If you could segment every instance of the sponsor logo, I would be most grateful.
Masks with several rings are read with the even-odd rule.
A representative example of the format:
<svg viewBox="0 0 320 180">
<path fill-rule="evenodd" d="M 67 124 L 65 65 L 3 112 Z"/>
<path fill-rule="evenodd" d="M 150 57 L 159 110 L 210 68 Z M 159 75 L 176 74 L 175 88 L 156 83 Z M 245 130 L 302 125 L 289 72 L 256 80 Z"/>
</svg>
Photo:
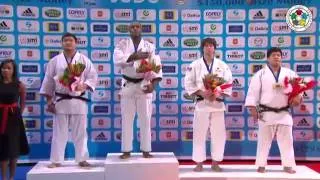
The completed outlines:
<svg viewBox="0 0 320 180">
<path fill-rule="evenodd" d="M 40 100 L 40 96 L 38 92 L 33 91 L 30 91 L 26 92 L 26 102 L 39 102 Z"/>
<path fill-rule="evenodd" d="M 102 90 L 97 90 L 93 92 L 92 97 L 91 97 L 93 102 L 106 102 L 111 101 L 111 93 L 110 91 Z"/>
<path fill-rule="evenodd" d="M 96 34 L 109 34 L 110 32 L 110 24 L 108 23 L 91 23 L 91 33 Z"/>
<path fill-rule="evenodd" d="M 183 50 L 181 53 L 181 57 L 182 61 L 193 61 L 201 57 L 201 52 L 198 50 Z"/>
<path fill-rule="evenodd" d="M 0 51 L 0 60 L 9 59 L 15 59 L 15 50 L 11 48 L 1 48 Z"/>
<path fill-rule="evenodd" d="M 184 37 L 180 40 L 182 41 L 181 43 L 183 48 L 199 48 L 200 46 L 200 39 L 197 37 Z"/>
<path fill-rule="evenodd" d="M 38 18 L 39 16 L 39 11 L 38 7 L 28 6 L 18 6 L 17 9 L 17 13 L 19 18 Z"/>
<path fill-rule="evenodd" d="M 308 116 L 304 116 L 300 117 L 299 116 L 295 116 L 293 119 L 293 124 L 295 128 L 312 128 L 314 124 L 313 121 L 314 123 L 313 117 Z"/>
<path fill-rule="evenodd" d="M 215 35 L 222 34 L 223 30 L 223 25 L 220 23 L 205 23 L 204 26 L 204 34 L 207 35 Z"/>
<path fill-rule="evenodd" d="M 295 46 L 300 47 L 308 47 L 313 46 L 311 47 L 315 46 L 315 36 L 313 35 L 307 36 L 303 35 L 305 36 L 296 36 L 295 39 Z"/>
<path fill-rule="evenodd" d="M 107 129 L 111 127 L 111 119 L 107 117 L 95 117 L 91 119 L 91 127 L 94 129 Z"/>
<path fill-rule="evenodd" d="M 286 16 L 288 9 L 289 8 L 275 8 L 273 9 L 272 10 L 272 14 L 271 12 L 272 16 L 272 19 L 275 20 L 286 20 Z"/>
<path fill-rule="evenodd" d="M 249 60 L 252 61 L 262 61 L 266 60 L 266 52 L 262 50 L 249 50 Z"/>
<path fill-rule="evenodd" d="M 14 25 L 12 20 L 6 20 L 2 19 L 1 21 L 0 19 L 0 32 L 12 32 L 14 28 Z"/>
<path fill-rule="evenodd" d="M 295 71 L 299 74 L 313 74 L 314 72 L 314 64 L 312 63 L 295 63 L 294 66 Z"/>
<path fill-rule="evenodd" d="M 230 36 L 226 38 L 226 46 L 229 48 L 244 48 L 245 44 L 245 38 L 243 37 L 234 36 Z"/>
<path fill-rule="evenodd" d="M 177 10 L 160 10 L 160 20 L 165 21 L 174 21 L 178 20 L 178 15 L 177 17 L 178 13 Z"/>
<path fill-rule="evenodd" d="M 291 31 L 291 30 L 286 23 L 282 22 L 273 22 L 271 26 L 272 28 L 271 27 L 271 32 L 275 34 L 283 34 L 290 33 Z"/>
<path fill-rule="evenodd" d="M 13 15 L 13 7 L 10 5 L 0 5 L 0 17 L 12 17 Z"/>
<path fill-rule="evenodd" d="M 253 21 L 266 20 L 268 19 L 269 13 L 268 9 L 250 9 L 249 12 L 249 20 Z"/>
<path fill-rule="evenodd" d="M 39 23 L 38 21 L 28 20 L 18 20 L 18 31 L 21 32 L 39 32 Z"/>
<path fill-rule="evenodd" d="M 44 32 L 49 33 L 60 33 L 64 31 L 64 27 L 62 22 L 58 22 L 48 21 L 47 22 L 43 22 Z"/>
<path fill-rule="evenodd" d="M 68 32 L 73 33 L 80 33 L 82 34 L 87 33 L 87 24 L 83 22 L 68 22 L 67 28 L 68 30 Z"/>
<path fill-rule="evenodd" d="M 41 142 L 41 136 L 40 132 L 26 132 L 26 136 L 27 138 L 28 144 L 40 144 Z"/>
<path fill-rule="evenodd" d="M 140 21 L 155 21 L 156 19 L 156 10 L 150 9 L 138 9 L 137 12 L 137 20 Z"/>
<path fill-rule="evenodd" d="M 233 77 L 233 83 L 232 81 L 233 87 L 233 89 L 238 88 L 244 88 L 245 82 L 245 81 L 244 77 Z"/>
<path fill-rule="evenodd" d="M 244 50 L 227 50 L 226 53 L 226 60 L 229 61 L 244 61 L 245 57 L 245 53 Z"/>
<path fill-rule="evenodd" d="M 91 53 L 91 57 L 92 61 L 108 61 L 110 60 L 111 52 L 108 50 L 92 50 Z"/>
<path fill-rule="evenodd" d="M 27 104 L 25 107 L 25 109 L 23 113 L 23 116 L 40 116 L 40 112 L 41 110 L 40 105 L 32 104 Z"/>
<path fill-rule="evenodd" d="M 250 36 L 248 40 L 248 45 L 249 47 L 258 48 L 263 48 L 267 47 L 268 43 L 268 37 L 264 36 Z"/>
<path fill-rule="evenodd" d="M 27 119 L 23 119 L 25 129 L 28 130 L 39 130 L 41 126 L 40 121 L 39 119 L 33 119 L 25 118 Z"/>
<path fill-rule="evenodd" d="M 160 48 L 177 48 L 178 46 L 178 38 L 176 37 L 160 37 L 159 44 L 160 42 L 159 46 L 160 44 Z"/>
<path fill-rule="evenodd" d="M 182 130 L 181 135 L 182 142 L 183 141 L 192 141 L 193 137 L 193 131 L 191 130 Z"/>
<path fill-rule="evenodd" d="M 201 14 L 200 10 L 199 10 L 185 9 L 187 10 L 182 10 L 181 12 L 181 16 L 183 21 L 200 21 L 201 15 Z"/>
<path fill-rule="evenodd" d="M 238 24 L 232 23 L 234 24 L 228 23 L 226 27 L 227 29 L 227 34 L 243 34 L 245 31 L 245 25 L 243 24 Z"/>
<path fill-rule="evenodd" d="M 111 135 L 110 131 L 92 131 L 91 134 L 91 141 L 94 142 L 107 142 L 111 141 Z"/>
<path fill-rule="evenodd" d="M 145 34 L 154 34 L 156 29 L 155 27 L 157 26 L 153 23 L 151 24 L 142 24 L 142 33 Z"/>
<path fill-rule="evenodd" d="M 38 35 L 19 35 L 18 37 L 19 45 L 22 46 L 39 46 L 40 44 L 40 39 Z"/>
<path fill-rule="evenodd" d="M 226 119 L 226 127 L 229 128 L 243 128 L 245 124 L 244 117 L 238 116 L 227 116 Z"/>
<path fill-rule="evenodd" d="M 293 137 L 294 141 L 314 141 L 314 131 L 312 130 L 294 130 L 293 133 Z"/>
<path fill-rule="evenodd" d="M 97 115 L 109 115 L 111 110 L 111 108 L 110 104 L 94 104 L 91 106 L 91 110 L 92 114 Z"/>
<path fill-rule="evenodd" d="M 232 73 L 232 74 L 236 75 L 240 75 L 244 74 L 245 70 L 245 68 L 244 64 L 236 63 L 228 63 L 228 65 Z"/>
<path fill-rule="evenodd" d="M 291 36 L 273 36 L 271 39 L 271 44 L 272 46 L 283 47 L 287 47 L 291 46 Z"/>
<path fill-rule="evenodd" d="M 43 38 L 43 42 L 44 46 L 51 47 L 61 47 L 61 42 L 62 44 L 61 37 L 61 36 L 45 35 Z"/>
<path fill-rule="evenodd" d="M 159 95 L 160 102 L 161 101 L 174 101 L 174 102 L 178 100 L 178 92 L 175 90 L 160 90 Z"/>
<path fill-rule="evenodd" d="M 228 9 L 226 13 L 226 19 L 229 21 L 244 21 L 246 16 L 246 11 L 241 9 Z"/>
<path fill-rule="evenodd" d="M 181 113 L 183 114 L 187 114 L 191 115 L 194 114 L 195 106 L 193 103 L 183 103 L 181 106 Z"/>
<path fill-rule="evenodd" d="M 201 28 L 200 29 L 200 24 L 192 23 L 183 23 L 181 28 L 182 34 L 200 34 Z"/>
<path fill-rule="evenodd" d="M 111 42 L 110 37 L 104 36 L 92 36 L 91 39 L 91 44 L 90 42 L 91 47 L 98 48 L 98 47 L 103 48 L 107 48 L 111 46 Z"/>
<path fill-rule="evenodd" d="M 178 141 L 179 138 L 178 131 L 174 130 L 161 130 L 159 133 L 159 140 L 162 141 Z"/>
<path fill-rule="evenodd" d="M 242 114 L 244 110 L 243 107 L 243 105 L 241 104 L 227 104 L 226 106 L 227 112 L 226 110 L 227 114 Z"/>
<path fill-rule="evenodd" d="M 159 108 L 160 115 L 161 114 L 165 114 L 163 115 L 170 114 L 178 114 L 178 104 L 174 103 L 160 103 Z"/>
<path fill-rule="evenodd" d="M 41 85 L 41 82 L 40 77 L 20 77 L 20 80 L 25 84 L 27 89 L 39 89 Z"/>
<path fill-rule="evenodd" d="M 131 21 L 133 20 L 133 10 L 131 9 L 114 9 L 113 14 L 114 20 L 118 20 Z"/>
<path fill-rule="evenodd" d="M 178 78 L 176 77 L 163 77 L 162 80 L 159 85 L 160 85 L 161 88 L 177 88 L 178 86 Z"/>
<path fill-rule="evenodd" d="M 178 68 L 177 64 L 163 64 L 162 67 L 162 72 L 165 74 L 177 74 L 177 70 Z"/>
<path fill-rule="evenodd" d="M 40 72 L 40 66 L 39 64 L 31 63 L 20 63 L 19 66 L 19 70 L 21 74 L 39 74 Z"/>
<path fill-rule="evenodd" d="M 256 130 L 248 130 L 248 140 L 251 141 L 257 141 L 258 139 L 258 131 Z"/>
<path fill-rule="evenodd" d="M 269 29 L 268 27 L 268 23 L 250 23 L 249 26 L 249 34 L 267 34 Z"/>
<path fill-rule="evenodd" d="M 227 130 L 227 140 L 230 141 L 243 141 L 245 138 L 244 134 L 245 136 L 245 134 L 243 130 Z"/>
<path fill-rule="evenodd" d="M 204 20 L 207 21 L 222 21 L 223 17 L 223 10 L 206 10 L 203 12 Z"/>
<path fill-rule="evenodd" d="M 105 9 L 93 8 L 92 10 L 91 8 L 90 14 L 90 18 L 93 20 L 109 20 L 110 18 L 110 11 L 109 9 Z"/>
<path fill-rule="evenodd" d="M 115 23 L 114 26 L 114 33 L 119 34 L 129 34 L 129 25 L 131 24 L 127 23 Z"/>
<path fill-rule="evenodd" d="M 11 34 L 0 34 L 0 46 L 10 46 L 14 45 L 14 36 Z"/>
<path fill-rule="evenodd" d="M 100 75 L 106 75 L 110 74 L 110 64 L 96 63 L 94 64 L 95 68 L 99 74 Z"/>
<path fill-rule="evenodd" d="M 300 104 L 299 106 L 293 108 L 293 110 L 294 114 L 300 115 L 298 114 L 305 115 L 313 114 L 314 110 L 313 111 L 314 105 L 311 103 L 302 103 L 304 104 Z"/>
<path fill-rule="evenodd" d="M 85 20 L 87 17 L 87 10 L 83 8 L 67 8 L 67 18 L 73 20 Z"/>
<path fill-rule="evenodd" d="M 181 127 L 184 128 L 192 128 L 193 126 L 193 116 L 183 116 L 181 120 Z"/>
<path fill-rule="evenodd" d="M 160 117 L 159 122 L 159 127 L 162 128 L 178 128 L 178 123 L 179 125 L 178 121 L 179 122 L 177 117 L 171 117 L 165 116 L 167 117 Z"/>
<path fill-rule="evenodd" d="M 176 23 L 161 23 L 160 26 L 160 30 L 159 28 L 160 34 L 178 34 L 179 29 L 178 28 L 178 24 Z"/>
<path fill-rule="evenodd" d="M 63 9 L 61 8 L 43 7 L 45 8 L 42 8 L 42 14 L 43 18 L 48 19 L 62 19 L 63 17 Z"/>
</svg>

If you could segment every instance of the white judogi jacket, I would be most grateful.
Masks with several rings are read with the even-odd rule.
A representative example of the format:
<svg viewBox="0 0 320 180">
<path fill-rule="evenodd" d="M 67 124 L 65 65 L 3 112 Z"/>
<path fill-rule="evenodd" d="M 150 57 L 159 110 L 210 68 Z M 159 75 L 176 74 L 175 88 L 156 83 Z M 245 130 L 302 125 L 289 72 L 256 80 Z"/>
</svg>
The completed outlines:
<svg viewBox="0 0 320 180">
<path fill-rule="evenodd" d="M 275 108 L 279 108 L 284 107 L 288 105 L 288 96 L 283 93 L 283 88 L 276 88 L 274 87 L 276 83 L 276 79 L 271 70 L 268 66 L 266 66 L 260 70 L 256 73 L 254 75 L 251 80 L 245 102 L 245 106 L 257 106 L 260 104 Z M 279 124 L 292 126 L 293 122 L 292 117 L 289 112 L 283 111 L 279 113 L 271 112 L 263 112 L 263 118 L 264 122 L 259 121 L 259 125 L 274 125 Z M 284 79 L 287 75 L 290 78 L 297 77 L 296 73 L 290 69 L 281 66 L 281 68 L 278 79 L 278 84 L 284 85 Z"/>
<path fill-rule="evenodd" d="M 136 73 L 136 69 L 139 65 L 141 61 L 140 60 L 128 63 L 126 62 L 130 55 L 135 52 L 135 50 L 133 42 L 131 38 L 129 38 L 121 41 L 117 44 L 114 51 L 113 58 L 115 65 L 121 67 L 121 73 L 131 78 L 141 78 L 141 74 Z M 151 55 L 151 59 L 154 59 L 157 65 L 161 65 L 161 61 L 159 56 L 155 54 L 155 48 L 153 44 L 147 41 L 142 38 L 136 51 L 149 52 Z M 162 70 L 160 70 L 156 77 L 162 77 Z M 123 84 L 126 82 L 123 78 Z"/>
<path fill-rule="evenodd" d="M 208 71 L 205 63 L 203 57 L 192 62 L 188 68 L 186 72 L 185 78 L 184 81 L 185 85 L 185 89 L 190 96 L 192 94 L 199 90 L 201 90 L 205 91 L 205 88 L 203 83 L 203 79 L 206 74 L 208 74 Z M 226 63 L 219 59 L 215 58 L 213 62 L 212 70 L 211 74 L 216 74 L 219 76 L 217 77 L 221 77 L 228 83 L 232 83 L 232 75 L 231 71 Z M 208 100 L 204 100 L 196 103 L 195 110 L 198 111 L 210 112 L 219 111 L 225 111 L 225 103 L 216 101 L 210 102 Z M 232 87 L 231 87 L 227 89 L 226 89 L 224 93 L 225 94 L 230 96 L 232 92 Z"/>
<path fill-rule="evenodd" d="M 55 97 L 55 99 L 60 98 L 55 96 L 55 92 L 66 94 L 71 94 L 70 90 L 59 83 L 58 79 L 64 72 L 68 64 L 63 53 L 59 54 L 50 60 L 46 67 L 46 71 L 44 79 L 40 90 L 40 94 L 44 94 L 49 95 Z M 81 77 L 81 81 L 82 81 L 86 84 L 93 90 L 95 89 L 97 81 L 97 73 L 92 63 L 89 58 L 82 54 L 77 52 L 73 58 L 71 63 L 73 64 L 81 62 L 81 63 L 85 64 L 86 67 Z M 56 110 L 57 114 L 87 114 L 88 110 L 87 103 L 81 100 L 77 99 L 73 99 L 69 100 L 63 100 L 56 103 Z"/>
</svg>

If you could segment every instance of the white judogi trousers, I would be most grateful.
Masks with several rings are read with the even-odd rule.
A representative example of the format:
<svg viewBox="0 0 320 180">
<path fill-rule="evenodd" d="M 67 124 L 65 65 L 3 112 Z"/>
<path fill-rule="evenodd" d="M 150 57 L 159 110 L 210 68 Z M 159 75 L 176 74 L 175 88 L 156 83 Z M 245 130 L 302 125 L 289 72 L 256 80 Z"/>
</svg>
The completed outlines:
<svg viewBox="0 0 320 180">
<path fill-rule="evenodd" d="M 50 161 L 54 163 L 61 163 L 64 161 L 65 149 L 68 140 L 69 128 L 71 129 L 71 138 L 74 144 L 75 148 L 75 161 L 78 163 L 89 159 L 89 155 L 87 145 L 87 141 L 88 139 L 86 130 L 87 126 L 87 115 L 79 114 L 80 115 L 57 114 L 53 116 L 53 132 L 51 148 Z"/>
<path fill-rule="evenodd" d="M 146 94 L 142 92 L 141 87 L 141 83 L 134 84 L 134 83 L 127 82 L 125 86 L 121 89 L 120 93 L 121 97 L 120 102 L 121 107 L 122 125 L 122 129 L 121 152 L 131 152 L 133 149 L 132 145 L 133 137 L 133 125 L 136 113 L 137 113 L 138 117 L 138 123 L 140 131 L 140 150 L 146 152 L 151 152 L 151 127 L 152 105 L 152 93 Z"/>
<path fill-rule="evenodd" d="M 198 162 L 202 162 L 206 160 L 206 140 L 208 129 L 210 129 L 211 139 L 211 154 L 212 160 L 217 161 L 222 161 L 224 153 L 226 138 L 226 132 L 224 115 L 224 111 L 211 112 L 195 111 L 194 115 L 193 126 L 193 148 L 192 157 L 193 161 Z"/>
<path fill-rule="evenodd" d="M 256 159 L 256 165 L 260 167 L 263 167 L 267 165 L 267 160 L 269 153 L 273 138 L 276 136 L 277 142 L 280 152 L 282 164 L 282 166 L 287 167 L 295 167 L 296 165 L 295 163 L 293 143 L 292 126 L 278 124 L 276 125 L 259 125 L 258 136 L 257 150 Z"/>
</svg>

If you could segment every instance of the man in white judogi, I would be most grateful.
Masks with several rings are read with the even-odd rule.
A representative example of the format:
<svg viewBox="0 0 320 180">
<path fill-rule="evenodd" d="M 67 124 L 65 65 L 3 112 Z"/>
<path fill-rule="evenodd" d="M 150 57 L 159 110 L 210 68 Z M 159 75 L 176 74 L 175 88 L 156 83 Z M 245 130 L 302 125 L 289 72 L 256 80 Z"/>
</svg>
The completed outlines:
<svg viewBox="0 0 320 180">
<path fill-rule="evenodd" d="M 226 140 L 226 134 L 224 114 L 225 109 L 225 105 L 223 101 L 224 96 L 231 96 L 232 88 L 226 89 L 221 96 L 217 97 L 212 93 L 209 93 L 205 88 L 202 80 L 205 75 L 210 73 L 219 75 L 217 76 L 223 78 L 228 83 L 232 83 L 232 74 L 227 64 L 221 60 L 214 57 L 215 56 L 216 42 L 214 38 L 207 38 L 202 41 L 201 46 L 203 57 L 192 62 L 188 68 L 186 73 L 184 82 L 186 91 L 190 96 L 194 96 L 197 100 L 196 100 L 193 124 L 193 149 L 192 158 L 197 164 L 193 171 L 203 171 L 203 163 L 206 159 L 206 137 L 208 129 L 210 126 L 211 143 L 212 170 L 220 172 L 222 170 L 217 163 L 223 160 L 224 149 Z"/>
<path fill-rule="evenodd" d="M 258 121 L 259 128 L 258 133 L 258 139 L 256 159 L 256 164 L 258 167 L 257 171 L 261 173 L 265 172 L 265 167 L 267 164 L 267 159 L 274 135 L 276 136 L 281 156 L 282 164 L 284 167 L 284 171 L 290 173 L 296 173 L 293 169 L 295 165 L 292 130 L 293 121 L 289 111 L 289 107 L 298 105 L 301 101 L 302 96 L 297 96 L 290 102 L 288 102 L 288 96 L 283 93 L 283 83 L 286 76 L 290 78 L 297 77 L 297 74 L 293 71 L 287 68 L 281 66 L 281 61 L 282 51 L 278 48 L 272 48 L 267 51 L 268 64 L 253 76 L 250 83 L 245 103 L 254 119 Z"/>
<path fill-rule="evenodd" d="M 67 32 L 62 38 L 62 44 L 64 51 L 60 54 L 51 59 L 47 65 L 44 79 L 40 90 L 40 94 L 46 96 L 48 108 L 47 111 L 53 113 L 53 133 L 51 147 L 50 161 L 53 163 L 49 165 L 50 168 L 59 167 L 64 160 L 65 149 L 68 138 L 68 133 L 70 127 L 71 129 L 71 138 L 75 146 L 75 161 L 82 167 L 89 166 L 87 160 L 89 156 L 87 145 L 87 134 L 86 130 L 87 126 L 87 114 L 88 110 L 87 103 L 87 99 L 83 96 L 86 90 L 94 91 L 97 80 L 97 73 L 92 63 L 87 57 L 76 50 L 76 36 Z M 85 65 L 85 69 L 81 76 L 81 82 L 75 89 L 79 95 L 76 95 L 67 88 L 63 86 L 59 83 L 59 77 L 62 75 L 69 64 L 74 64 L 77 63 L 81 63 Z"/>
<path fill-rule="evenodd" d="M 121 151 L 124 153 L 119 157 L 122 159 L 126 159 L 130 157 L 132 149 L 133 133 L 133 124 L 136 112 L 137 112 L 140 131 L 140 139 L 141 143 L 140 148 L 145 158 L 150 158 L 153 156 L 149 153 L 151 150 L 151 129 L 152 103 L 152 93 L 158 83 L 162 78 L 162 72 L 161 70 L 151 82 L 151 83 L 142 88 L 141 83 L 143 79 L 140 75 L 136 73 L 136 69 L 139 65 L 142 59 L 154 59 L 156 64 L 160 65 L 161 64 L 159 56 L 155 55 L 155 46 L 142 38 L 141 35 L 142 27 L 140 23 L 134 21 L 129 28 L 131 38 L 125 39 L 119 42 L 116 46 L 114 51 L 113 58 L 115 65 L 121 68 L 121 72 L 123 77 L 122 82 L 122 87 L 120 93 L 120 99 L 122 122 L 122 137 Z"/>
</svg>

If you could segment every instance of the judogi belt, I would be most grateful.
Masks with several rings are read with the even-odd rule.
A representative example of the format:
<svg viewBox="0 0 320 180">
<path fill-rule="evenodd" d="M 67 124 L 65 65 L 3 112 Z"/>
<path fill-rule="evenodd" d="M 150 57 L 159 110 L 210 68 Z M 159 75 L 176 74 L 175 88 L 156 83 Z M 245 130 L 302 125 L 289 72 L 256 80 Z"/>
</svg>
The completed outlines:
<svg viewBox="0 0 320 180">
<path fill-rule="evenodd" d="M 122 75 L 123 78 L 129 82 L 134 83 L 136 84 L 141 82 L 142 80 L 143 82 L 143 78 L 132 78 L 128 76 L 124 75 Z"/>
<path fill-rule="evenodd" d="M 289 111 L 289 107 L 290 109 L 289 105 L 284 107 L 278 108 L 271 107 L 261 104 L 258 105 L 260 114 L 262 112 L 272 112 L 279 113 L 283 111 Z"/>
<path fill-rule="evenodd" d="M 200 101 L 204 100 L 204 98 L 200 96 L 197 96 L 196 99 L 196 101 Z M 222 98 L 216 98 L 215 101 L 222 102 L 224 102 L 224 99 Z"/>
<path fill-rule="evenodd" d="M 78 99 L 86 102 L 90 102 L 91 101 L 87 98 L 83 97 L 84 94 L 85 96 L 85 92 L 81 93 L 81 95 L 79 96 L 74 96 L 67 94 L 66 94 L 55 92 L 55 95 L 59 97 L 56 101 L 57 102 L 64 100 Z"/>
</svg>

